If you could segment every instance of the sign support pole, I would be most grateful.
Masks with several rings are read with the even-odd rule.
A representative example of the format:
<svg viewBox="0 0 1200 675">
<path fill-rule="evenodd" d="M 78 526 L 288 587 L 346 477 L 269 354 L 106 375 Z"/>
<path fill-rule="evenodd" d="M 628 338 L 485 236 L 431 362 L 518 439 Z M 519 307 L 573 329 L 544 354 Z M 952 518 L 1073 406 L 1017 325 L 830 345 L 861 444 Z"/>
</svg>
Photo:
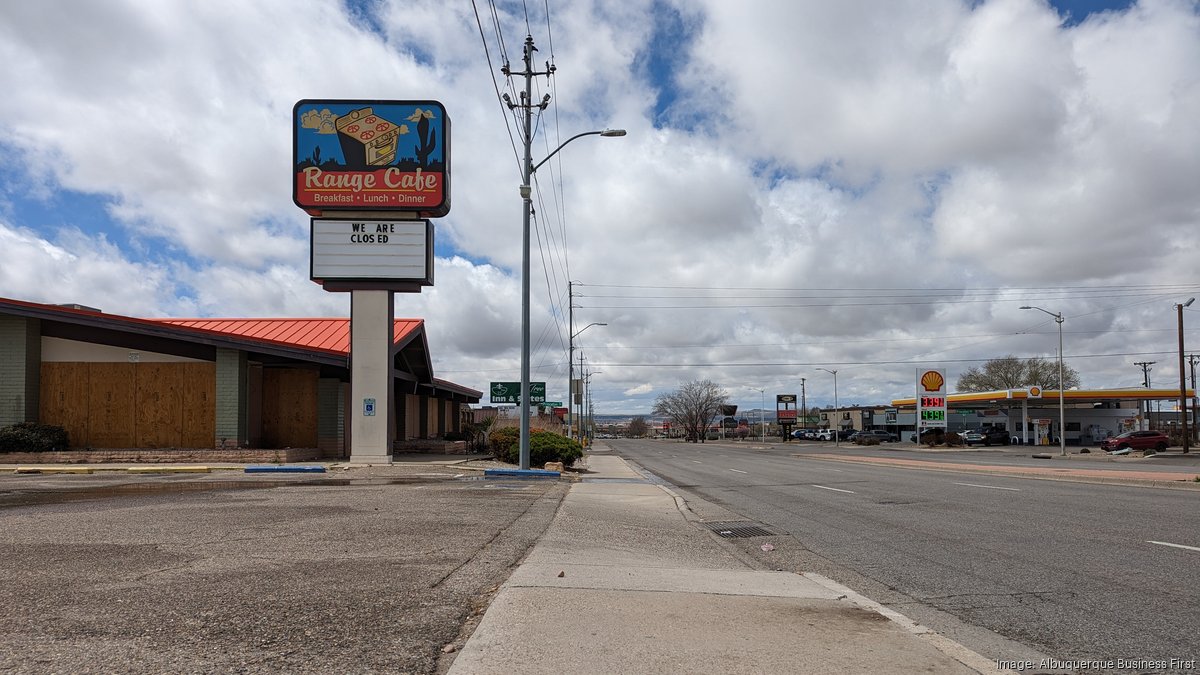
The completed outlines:
<svg viewBox="0 0 1200 675">
<path fill-rule="evenodd" d="M 351 408 L 350 460 L 351 464 L 378 465 L 391 465 L 392 446 L 394 425 L 394 413 L 392 383 L 394 294 L 390 291 L 374 290 L 352 290 L 351 295 Z"/>
</svg>

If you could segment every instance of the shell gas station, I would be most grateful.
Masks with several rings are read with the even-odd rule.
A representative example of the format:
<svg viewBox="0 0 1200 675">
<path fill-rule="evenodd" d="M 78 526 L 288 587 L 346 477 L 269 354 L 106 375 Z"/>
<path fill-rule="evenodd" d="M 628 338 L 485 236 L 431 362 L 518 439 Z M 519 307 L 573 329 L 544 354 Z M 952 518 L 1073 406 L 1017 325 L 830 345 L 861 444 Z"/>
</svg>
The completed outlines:
<svg viewBox="0 0 1200 675">
<path fill-rule="evenodd" d="M 1168 432 L 1181 426 L 1180 389 L 1120 388 L 1116 389 L 1069 389 L 1061 392 L 1062 413 L 1065 426 L 1064 438 L 1067 445 L 1089 445 L 1130 430 L 1155 429 Z M 984 427 L 998 427 L 1006 429 L 1014 443 L 1029 445 L 1057 445 L 1060 431 L 1060 392 L 1055 389 L 1030 387 L 980 392 L 945 394 L 945 431 L 952 432 Z M 900 428 L 918 428 L 918 398 L 914 397 L 893 400 L 887 415 L 896 421 L 889 423 Z M 1185 399 L 1194 400 L 1194 389 L 1185 390 Z"/>
</svg>

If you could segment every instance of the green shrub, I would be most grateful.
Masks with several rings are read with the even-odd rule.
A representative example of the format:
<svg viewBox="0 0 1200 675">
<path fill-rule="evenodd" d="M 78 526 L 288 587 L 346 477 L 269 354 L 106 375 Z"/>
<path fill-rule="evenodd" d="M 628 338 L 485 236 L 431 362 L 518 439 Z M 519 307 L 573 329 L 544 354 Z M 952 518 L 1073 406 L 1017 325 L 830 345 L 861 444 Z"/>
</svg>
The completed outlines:
<svg viewBox="0 0 1200 675">
<path fill-rule="evenodd" d="M 519 438 L 520 430 L 516 427 L 507 426 L 493 429 L 488 435 L 488 448 L 500 461 L 511 461 L 507 459 L 509 455 L 519 452 Z"/>
<path fill-rule="evenodd" d="M 561 461 L 566 468 L 572 466 L 583 454 L 580 444 L 557 433 L 541 430 L 531 430 L 529 443 L 530 467 L 539 468 L 550 462 Z M 510 426 L 492 432 L 489 438 L 493 452 L 498 460 L 514 464 L 519 463 L 519 430 Z"/>
<path fill-rule="evenodd" d="M 545 463 L 561 461 L 565 467 L 569 467 L 584 454 L 580 444 L 559 434 L 547 431 L 532 432 L 530 438 L 530 462 L 531 466 L 543 467 Z"/>
<path fill-rule="evenodd" d="M 69 439 L 67 431 L 60 426 L 31 423 L 19 423 L 8 427 L 0 428 L 0 452 L 45 452 L 59 450 L 65 450 L 69 448 Z"/>
<path fill-rule="evenodd" d="M 854 441 L 857 445 L 869 446 L 873 446 L 880 445 L 881 441 L 878 437 L 856 437 Z"/>
</svg>

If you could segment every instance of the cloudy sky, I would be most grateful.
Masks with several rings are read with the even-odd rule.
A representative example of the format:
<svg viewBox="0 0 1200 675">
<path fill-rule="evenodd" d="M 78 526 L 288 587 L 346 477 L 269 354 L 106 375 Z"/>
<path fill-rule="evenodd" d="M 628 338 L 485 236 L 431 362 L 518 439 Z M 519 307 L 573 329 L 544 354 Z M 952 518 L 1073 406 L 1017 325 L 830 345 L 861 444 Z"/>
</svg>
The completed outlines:
<svg viewBox="0 0 1200 675">
<path fill-rule="evenodd" d="M 397 316 L 425 318 L 436 375 L 486 392 L 488 382 L 519 379 L 521 267 L 520 125 L 497 96 L 522 90 L 499 71 L 506 61 L 519 71 L 523 38 L 533 35 L 538 70 L 553 62 L 557 74 L 535 81 L 533 97 L 552 99 L 535 121 L 535 162 L 576 132 L 623 127 L 626 138 L 579 138 L 539 170 L 535 186 L 532 283 L 533 376 L 559 401 L 566 393 L 568 279 L 574 282 L 575 331 L 595 321 L 576 341 L 590 369 L 597 413 L 647 412 L 658 395 L 692 379 L 712 379 L 745 407 L 805 387 L 809 405 L 832 405 L 834 369 L 842 404 L 880 404 L 912 393 L 915 368 L 944 366 L 953 383 L 964 369 L 1001 355 L 1056 357 L 1057 333 L 1053 319 L 1022 304 L 1064 314 L 1065 357 L 1087 388 L 1141 385 L 1140 361 L 1155 361 L 1152 385 L 1178 385 L 1175 304 L 1200 293 L 1200 8 L 1196 0 L 1077 1 L 576 0 L 517 3 L 504 0 L 207 0 L 51 0 L 0 3 L 0 252 L 0 296 L 40 302 L 79 303 L 130 316 L 348 316 L 349 296 L 326 292 L 309 280 L 309 218 L 291 200 L 292 107 L 300 99 L 436 99 L 452 117 L 452 210 L 437 222 L 436 286 L 396 297 Z M 1185 310 L 1186 338 L 1200 350 L 1200 304 Z"/>
</svg>

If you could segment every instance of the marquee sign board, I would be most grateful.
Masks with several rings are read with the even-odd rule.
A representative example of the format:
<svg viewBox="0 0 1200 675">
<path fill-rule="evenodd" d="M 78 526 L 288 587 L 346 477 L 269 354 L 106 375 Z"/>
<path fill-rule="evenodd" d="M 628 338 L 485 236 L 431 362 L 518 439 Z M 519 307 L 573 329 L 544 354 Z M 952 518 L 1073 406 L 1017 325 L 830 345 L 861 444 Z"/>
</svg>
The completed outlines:
<svg viewBox="0 0 1200 675">
<path fill-rule="evenodd" d="M 310 278 L 319 283 L 342 281 L 371 281 L 408 282 L 421 286 L 432 286 L 434 273 L 433 225 L 427 220 L 403 220 L 399 221 L 359 219 L 349 220 L 313 219 L 311 223 L 311 243 Z"/>
<path fill-rule="evenodd" d="M 450 121 L 442 104 L 436 101 L 322 100 L 305 99 L 296 103 L 293 110 L 293 201 L 314 216 L 341 211 L 378 211 L 412 213 L 421 217 L 445 216 L 450 210 L 450 159 L 449 143 Z"/>
</svg>

